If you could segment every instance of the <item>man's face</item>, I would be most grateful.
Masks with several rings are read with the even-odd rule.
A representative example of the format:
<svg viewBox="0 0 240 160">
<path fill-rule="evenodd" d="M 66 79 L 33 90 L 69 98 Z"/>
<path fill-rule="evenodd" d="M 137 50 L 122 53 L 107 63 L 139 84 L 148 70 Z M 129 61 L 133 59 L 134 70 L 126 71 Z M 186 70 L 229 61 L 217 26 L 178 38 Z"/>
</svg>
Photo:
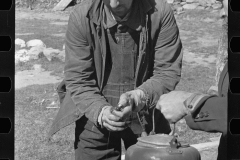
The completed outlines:
<svg viewBox="0 0 240 160">
<path fill-rule="evenodd" d="M 121 17 L 125 16 L 127 12 L 128 12 L 131 7 L 132 1 L 134 0 L 103 0 L 104 4 L 111 10 L 114 15 Z"/>
</svg>

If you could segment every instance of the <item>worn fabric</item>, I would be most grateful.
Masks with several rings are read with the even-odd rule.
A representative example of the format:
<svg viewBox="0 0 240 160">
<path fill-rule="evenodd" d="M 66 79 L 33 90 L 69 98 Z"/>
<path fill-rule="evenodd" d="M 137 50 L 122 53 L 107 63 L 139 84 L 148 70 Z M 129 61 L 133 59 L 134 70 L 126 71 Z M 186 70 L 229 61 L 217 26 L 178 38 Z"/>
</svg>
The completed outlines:
<svg viewBox="0 0 240 160">
<path fill-rule="evenodd" d="M 113 106 L 117 105 L 121 94 L 134 89 L 134 81 L 136 62 L 138 44 L 139 32 L 129 29 L 124 33 L 115 26 L 108 29 L 107 34 L 107 42 L 106 69 L 105 73 L 106 83 L 103 87 L 102 93 L 108 102 Z M 101 129 L 92 122 L 87 119 L 87 124 L 90 124 L 90 126 L 88 125 L 82 130 L 80 126 L 76 124 L 82 122 L 76 122 L 75 137 L 78 138 L 74 142 L 78 144 L 75 149 L 75 159 L 78 160 L 86 160 L 84 159 L 92 160 L 104 158 L 105 159 L 120 159 L 121 155 L 121 138 L 127 144 L 124 146 L 132 145 L 137 142 L 137 138 L 133 132 L 129 132 L 130 128 L 121 132 L 109 132 L 105 129 Z M 91 128 L 95 129 L 96 131 L 93 136 L 88 136 L 92 134 Z M 128 134 L 128 137 L 122 137 L 123 134 Z M 86 153 L 92 153 L 87 156 L 83 157 Z M 90 142 L 91 140 L 91 144 L 85 143 L 85 141 Z M 77 121 L 82 121 L 81 119 Z M 131 137 L 131 139 L 128 138 Z"/>
<path fill-rule="evenodd" d="M 80 119 L 83 115 L 96 125 L 98 125 L 98 116 L 103 106 L 111 105 L 106 99 L 102 93 L 105 82 L 106 73 L 107 33 L 102 23 L 104 11 L 104 3 L 100 0 L 84 1 L 74 9 L 69 18 L 68 26 L 65 40 L 66 48 L 65 69 L 64 67 L 65 78 L 58 87 L 58 91 L 60 99 L 60 109 L 52 125 L 49 133 L 49 137 L 62 128 Z M 147 107 L 150 109 L 154 107 L 161 95 L 174 89 L 180 79 L 182 62 L 182 46 L 177 25 L 171 8 L 167 2 L 163 0 L 139 0 L 138 2 L 144 12 L 138 13 L 144 17 L 141 21 L 142 26 L 140 33 L 138 52 L 139 55 L 136 66 L 134 82 L 134 88 L 139 88 L 149 95 L 150 105 Z"/>
<path fill-rule="evenodd" d="M 121 158 L 121 152 L 122 148 L 121 143 L 121 138 L 122 136 L 125 140 L 125 147 L 127 148 L 137 142 L 137 135 L 133 134 L 133 132 L 128 128 L 123 132 L 110 132 L 105 129 L 101 128 L 97 126 L 92 122 L 88 120 L 85 116 L 83 116 L 78 120 L 76 121 L 75 136 L 74 148 L 75 150 L 75 159 L 78 160 L 95 160 L 99 159 L 110 160 L 120 160 Z"/>
<path fill-rule="evenodd" d="M 226 63 L 224 68 L 221 74 L 218 85 L 219 96 L 206 96 L 201 99 L 196 106 L 193 113 L 185 118 L 187 124 L 191 129 L 204 131 L 216 133 L 217 132 L 221 132 L 222 134 L 218 150 L 218 156 L 217 160 L 226 160 L 227 158 L 227 144 L 226 146 L 227 140 L 227 126 L 228 118 L 227 120 L 228 108 L 228 103 L 227 98 L 229 82 L 228 67 L 228 63 Z"/>
</svg>

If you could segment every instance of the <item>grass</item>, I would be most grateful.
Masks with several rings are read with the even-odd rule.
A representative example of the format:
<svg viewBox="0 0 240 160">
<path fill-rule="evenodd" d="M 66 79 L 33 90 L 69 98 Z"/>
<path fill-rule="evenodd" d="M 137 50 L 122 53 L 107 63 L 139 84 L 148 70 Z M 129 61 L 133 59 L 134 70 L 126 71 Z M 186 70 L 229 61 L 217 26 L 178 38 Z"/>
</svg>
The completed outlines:
<svg viewBox="0 0 240 160">
<path fill-rule="evenodd" d="M 58 108 L 46 108 L 49 107 L 58 107 L 58 98 L 55 89 L 57 84 L 50 84 L 46 85 L 33 85 L 15 91 L 15 104 L 15 159 L 26 159 L 57 160 L 74 159 L 74 152 L 73 148 L 74 136 L 74 123 L 58 132 L 53 138 L 53 141 L 49 143 L 46 140 L 46 136 L 52 122 L 57 113 Z M 220 28 L 220 24 L 211 23 L 211 24 L 198 21 L 205 17 L 216 18 L 217 15 L 209 14 L 209 11 L 190 11 L 177 17 L 177 21 L 179 25 L 181 36 L 187 37 L 182 41 L 185 48 L 192 52 L 207 55 L 205 56 L 216 54 L 216 45 L 204 47 L 199 47 L 200 44 L 195 42 L 191 44 L 191 40 L 195 40 L 197 36 L 208 34 L 215 38 L 219 37 Z M 15 38 L 20 38 L 26 41 L 33 39 L 40 39 L 47 45 L 45 46 L 58 49 L 62 49 L 64 38 L 55 37 L 51 34 L 64 33 L 66 29 L 66 25 L 56 25 L 50 24 L 54 21 L 34 19 L 36 20 L 20 19 L 22 20 L 16 20 L 16 33 L 35 33 L 31 35 L 20 35 Z M 211 64 L 207 67 L 183 62 L 182 79 L 175 89 L 185 91 L 206 93 L 209 87 L 214 84 L 215 65 Z M 191 144 L 206 142 L 210 142 L 210 138 L 219 136 L 219 134 L 208 133 L 200 131 L 194 131 L 189 128 L 183 120 L 177 123 L 176 133 L 179 135 L 179 139 L 187 142 Z M 56 60 L 49 62 L 44 56 L 36 60 L 16 65 L 16 71 L 31 69 L 34 64 L 41 64 L 45 70 L 52 71 L 54 75 L 62 76 L 64 63 Z M 216 148 L 206 151 L 202 151 L 202 160 L 206 160 L 215 159 L 216 155 Z M 181 30 L 190 31 L 190 36 L 181 32 Z"/>
</svg>

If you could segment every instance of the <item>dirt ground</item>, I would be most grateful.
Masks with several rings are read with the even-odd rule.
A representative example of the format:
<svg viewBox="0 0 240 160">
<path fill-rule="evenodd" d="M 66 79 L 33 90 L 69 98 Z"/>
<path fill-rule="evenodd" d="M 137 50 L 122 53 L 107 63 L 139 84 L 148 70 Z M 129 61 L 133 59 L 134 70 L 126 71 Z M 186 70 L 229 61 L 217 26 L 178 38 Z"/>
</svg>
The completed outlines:
<svg viewBox="0 0 240 160">
<path fill-rule="evenodd" d="M 62 72 L 57 76 L 53 74 L 53 70 L 45 69 L 43 65 L 41 68 L 28 67 L 28 70 L 16 70 L 15 78 L 16 92 L 16 111 L 15 120 L 16 132 L 15 136 L 16 140 L 15 147 L 15 159 L 39 159 L 43 160 L 56 159 L 74 159 L 73 147 L 74 133 L 74 125 L 69 126 L 65 131 L 60 132 L 52 139 L 55 141 L 49 144 L 45 140 L 46 135 L 51 123 L 57 112 L 58 107 L 57 96 L 55 92 L 56 84 L 62 80 Z M 215 71 L 215 64 L 218 38 L 221 31 L 221 24 L 222 20 L 218 18 L 218 11 L 193 11 L 191 12 L 177 15 L 176 18 L 180 30 L 180 34 L 184 48 L 183 68 L 182 79 L 176 88 L 179 90 L 206 92 L 213 82 Z M 69 12 L 43 12 L 24 10 L 16 10 L 16 38 L 21 38 L 25 40 L 46 38 L 46 42 L 49 47 L 53 47 L 57 49 L 61 49 L 64 42 L 64 38 Z M 202 160 L 212 160 L 216 159 L 217 151 L 216 147 L 208 150 L 201 152 Z M 195 143 L 208 141 L 204 139 L 197 139 L 201 132 L 196 132 L 196 139 L 190 139 L 189 142 Z M 22 26 L 29 23 L 32 25 L 32 30 L 26 29 Z M 46 32 L 47 38 L 38 33 L 40 30 Z M 208 138 L 218 136 L 213 134 L 206 134 Z M 55 31 L 48 33 L 47 31 L 50 27 Z M 182 132 L 187 137 L 188 133 Z M 54 40 L 55 42 L 49 43 Z"/>
</svg>

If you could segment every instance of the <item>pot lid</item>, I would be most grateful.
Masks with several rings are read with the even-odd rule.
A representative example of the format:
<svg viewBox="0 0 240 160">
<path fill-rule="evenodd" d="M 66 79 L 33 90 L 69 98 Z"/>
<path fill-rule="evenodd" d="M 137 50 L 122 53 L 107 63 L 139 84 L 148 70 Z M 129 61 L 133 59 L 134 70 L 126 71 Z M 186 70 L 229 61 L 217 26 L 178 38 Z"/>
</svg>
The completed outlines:
<svg viewBox="0 0 240 160">
<path fill-rule="evenodd" d="M 170 146 L 170 143 L 173 138 L 174 137 L 166 134 L 154 134 L 156 135 L 152 135 L 144 137 L 139 137 L 138 140 L 137 144 L 142 146 L 157 147 L 165 147 Z"/>
</svg>

